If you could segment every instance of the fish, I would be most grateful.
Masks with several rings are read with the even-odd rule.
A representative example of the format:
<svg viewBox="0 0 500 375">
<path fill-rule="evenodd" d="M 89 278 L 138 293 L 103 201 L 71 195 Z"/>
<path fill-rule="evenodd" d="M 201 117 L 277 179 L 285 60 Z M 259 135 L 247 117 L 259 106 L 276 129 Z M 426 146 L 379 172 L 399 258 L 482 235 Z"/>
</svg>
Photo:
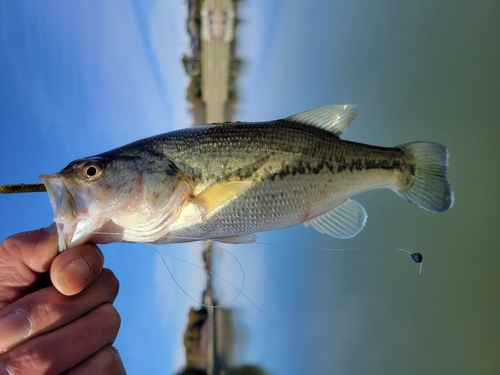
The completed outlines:
<svg viewBox="0 0 500 375">
<path fill-rule="evenodd" d="M 429 142 L 413 142 L 393 147 L 381 147 L 341 140 L 340 136 L 357 115 L 356 105 L 343 104 L 318 107 L 276 121 L 214 123 L 153 136 L 100 154 L 76 160 L 57 173 L 40 176 L 49 196 L 58 233 L 60 251 L 86 242 L 105 243 L 121 241 L 159 244 L 211 240 L 227 243 L 252 243 L 257 239 L 256 233 L 290 227 L 301 223 L 325 234 L 341 239 L 352 238 L 365 227 L 367 215 L 361 204 L 350 197 L 372 189 L 388 188 L 412 204 L 431 212 L 443 212 L 453 206 L 454 195 L 446 175 L 448 164 L 448 150 L 440 144 Z"/>
</svg>

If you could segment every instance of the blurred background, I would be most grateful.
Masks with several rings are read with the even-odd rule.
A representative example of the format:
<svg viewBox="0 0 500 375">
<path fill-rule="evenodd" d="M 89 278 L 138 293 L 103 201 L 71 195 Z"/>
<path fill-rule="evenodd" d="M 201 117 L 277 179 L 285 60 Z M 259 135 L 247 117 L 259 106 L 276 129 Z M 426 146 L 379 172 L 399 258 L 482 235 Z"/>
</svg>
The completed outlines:
<svg viewBox="0 0 500 375">
<path fill-rule="evenodd" d="M 349 103 L 359 105 L 358 116 L 341 138 L 385 147 L 422 139 L 442 143 L 450 150 L 449 179 L 455 192 L 455 206 L 446 213 L 434 214 L 409 205 L 390 191 L 372 191 L 356 197 L 370 216 L 364 230 L 352 240 L 337 240 L 302 226 L 260 234 L 257 244 L 213 246 L 213 290 L 223 309 L 212 327 L 218 342 L 197 330 L 196 322 L 205 319 L 200 302 L 207 286 L 202 255 L 204 244 L 173 245 L 157 248 L 147 245 L 114 244 L 102 246 L 107 266 L 117 274 L 122 286 L 116 303 L 123 323 L 116 343 L 129 374 L 179 374 L 190 360 L 209 370 L 211 358 L 221 361 L 217 373 L 252 374 L 500 374 L 500 265 L 497 192 L 500 181 L 496 168 L 500 159 L 497 143 L 500 133 L 500 4 L 497 0 L 416 2 L 408 0 L 347 1 L 247 0 L 232 3 L 235 15 L 226 12 L 221 24 L 233 17 L 233 36 L 212 25 L 212 34 L 229 43 L 225 78 L 228 92 L 220 97 L 220 90 L 201 98 L 196 51 L 196 24 L 190 11 L 202 1 L 138 1 L 56 0 L 40 2 L 0 0 L 0 184 L 38 182 L 38 174 L 56 172 L 75 159 L 98 153 L 147 136 L 191 126 L 212 115 L 243 121 L 273 120 L 324 104 Z M 1 196 L 0 237 L 50 224 L 53 215 L 46 193 Z M 424 255 L 422 274 L 419 268 L 401 248 Z M 200 340 L 217 353 L 188 351 Z M 212 99 L 229 103 L 210 112 L 206 103 Z"/>
</svg>

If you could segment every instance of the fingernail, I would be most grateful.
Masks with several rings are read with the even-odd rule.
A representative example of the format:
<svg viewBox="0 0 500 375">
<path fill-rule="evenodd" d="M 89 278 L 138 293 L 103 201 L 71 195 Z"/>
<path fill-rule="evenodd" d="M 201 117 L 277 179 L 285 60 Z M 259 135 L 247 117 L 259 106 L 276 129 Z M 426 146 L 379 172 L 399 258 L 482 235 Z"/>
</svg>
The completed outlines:
<svg viewBox="0 0 500 375">
<path fill-rule="evenodd" d="M 91 275 L 91 270 L 88 262 L 84 259 L 79 258 L 72 261 L 60 270 L 57 277 L 57 280 L 61 288 L 65 293 L 70 294 L 80 290 L 90 277 Z"/>
<path fill-rule="evenodd" d="M 21 310 L 16 310 L 0 318 L 0 352 L 4 352 L 23 339 L 31 335 L 33 327 L 32 322 L 27 313 Z"/>
</svg>

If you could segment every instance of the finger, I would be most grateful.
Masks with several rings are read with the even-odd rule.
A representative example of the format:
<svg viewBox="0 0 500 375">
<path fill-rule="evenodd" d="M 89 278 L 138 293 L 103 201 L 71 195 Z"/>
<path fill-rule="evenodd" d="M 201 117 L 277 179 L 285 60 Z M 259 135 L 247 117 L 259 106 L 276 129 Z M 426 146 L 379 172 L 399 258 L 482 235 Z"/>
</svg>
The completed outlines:
<svg viewBox="0 0 500 375">
<path fill-rule="evenodd" d="M 0 353 L 5 352 L 32 338 L 57 329 L 75 320 L 103 303 L 112 303 L 118 292 L 118 281 L 110 269 L 104 269 L 100 277 L 93 285 L 76 296 L 69 297 L 61 294 L 53 287 L 45 288 L 27 295 L 9 305 L 0 311 Z"/>
<path fill-rule="evenodd" d="M 39 273 L 42 273 L 48 270 L 52 261 L 58 255 L 58 236 L 55 224 L 53 224 L 48 227 L 26 232 L 16 234 L 5 239 L 2 244 L 3 250 L 13 257 L 21 261 L 32 270 Z"/>
<path fill-rule="evenodd" d="M 110 345 L 106 345 L 106 346 L 93 355 L 82 362 L 75 367 L 64 373 L 64 375 L 86 375 L 90 374 L 111 375 L 125 375 L 126 373 L 122 360 L 117 350 Z"/>
<path fill-rule="evenodd" d="M 72 368 L 97 352 L 115 339 L 120 325 L 120 318 L 115 308 L 108 303 L 99 306 L 87 314 L 71 323 L 56 330 L 28 341 L 8 352 L 0 356 L 0 374 L 2 366 L 7 374 L 14 375 L 28 374 L 32 375 L 43 374 L 58 374 Z"/>
<path fill-rule="evenodd" d="M 27 289 L 33 286 L 39 279 L 40 273 L 46 272 L 50 267 L 50 265 L 58 253 L 57 232 L 54 225 L 49 227 L 33 231 L 16 234 L 4 240 L 0 245 L 0 308 L 24 295 Z"/>
<path fill-rule="evenodd" d="M 100 274 L 104 260 L 101 251 L 93 244 L 88 243 L 83 245 L 72 248 L 65 251 L 55 258 L 50 270 L 51 279 L 54 286 L 62 293 L 66 295 L 72 295 L 76 294 L 94 282 Z"/>
</svg>

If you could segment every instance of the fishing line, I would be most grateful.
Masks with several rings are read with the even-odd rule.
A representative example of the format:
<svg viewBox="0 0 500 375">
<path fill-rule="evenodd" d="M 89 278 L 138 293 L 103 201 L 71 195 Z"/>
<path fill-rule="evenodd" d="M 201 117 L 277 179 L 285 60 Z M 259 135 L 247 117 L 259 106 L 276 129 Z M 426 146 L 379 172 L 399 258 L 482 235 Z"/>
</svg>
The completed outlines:
<svg viewBox="0 0 500 375">
<path fill-rule="evenodd" d="M 229 285 L 238 290 L 238 294 L 228 303 L 221 305 L 213 306 L 216 307 L 223 307 L 228 305 L 234 301 L 242 292 L 245 281 L 244 269 L 238 259 L 230 252 L 219 245 L 217 247 L 214 241 L 213 246 L 218 248 L 229 254 L 237 263 L 242 273 L 242 279 L 243 277 L 242 285 L 240 289 L 228 280 L 218 274 L 214 274 L 210 271 L 191 262 L 161 252 L 156 248 L 155 248 L 171 276 L 175 282 L 183 292 L 185 294 L 192 300 L 205 306 L 202 302 L 198 301 L 192 297 L 180 286 L 172 272 L 169 268 L 161 254 L 162 254 L 204 270 L 204 271 L 212 276 L 216 276 L 221 280 L 225 281 Z M 420 264 L 419 271 L 419 275 L 421 275 L 423 264 L 423 254 L 416 252 L 411 254 L 408 250 L 400 248 L 396 248 L 395 251 L 403 251 L 410 255 L 412 261 L 416 263 Z M 333 248 L 321 247 L 318 249 L 325 251 L 333 251 L 337 252 L 352 251 L 363 251 L 368 249 L 360 247 L 344 248 Z M 284 247 L 291 248 L 295 246 L 289 244 L 280 244 L 261 241 L 257 241 L 253 243 L 255 244 L 265 245 L 275 247 Z M 194 241 L 192 242 L 204 240 L 190 237 L 181 237 L 177 236 L 172 238 Z M 94 234 L 115 235 L 118 233 L 106 232 L 94 232 Z"/>
<path fill-rule="evenodd" d="M 232 257 L 237 264 L 241 272 L 241 286 L 239 287 L 226 278 L 215 272 L 207 270 L 206 268 L 189 261 L 161 251 L 154 244 L 144 243 L 136 243 L 149 250 L 153 249 L 159 256 L 168 273 L 178 288 L 190 299 L 194 302 L 201 305 L 201 306 L 218 308 L 227 306 L 234 302 L 242 293 L 246 281 L 243 267 L 237 258 L 229 251 L 221 247 L 217 247 L 227 253 Z M 221 280 L 229 285 L 237 291 L 237 293 L 230 301 L 225 303 L 208 305 L 192 296 L 179 282 L 171 269 L 168 265 L 164 257 L 166 256 L 177 261 L 187 264 L 194 268 L 201 270 L 205 275 L 209 275 L 213 279 L 214 277 Z M 101 234 L 114 235 L 117 233 L 107 232 L 93 232 L 96 234 Z"/>
<path fill-rule="evenodd" d="M 419 271 L 419 276 L 421 273 L 422 269 L 423 255 L 420 253 L 411 253 L 407 250 L 397 248 L 393 250 L 402 251 L 403 251 L 410 255 L 412 261 L 416 263 L 420 264 Z M 366 250 L 368 249 L 358 248 L 326 248 L 322 247 L 321 250 L 330 251 L 359 251 Z"/>
<path fill-rule="evenodd" d="M 246 277 L 243 266 L 236 256 L 219 244 L 221 243 L 213 244 L 215 249 L 221 250 L 230 255 L 236 262 L 241 272 L 242 278 L 242 282 L 240 287 L 236 285 L 230 280 L 216 272 L 210 271 L 199 265 L 176 256 L 166 253 L 153 244 L 143 243 L 139 243 L 149 249 L 153 247 L 155 252 L 157 253 L 171 278 L 184 295 L 194 302 L 204 307 L 223 308 L 230 305 L 241 296 L 258 312 L 265 322 L 277 336 L 283 345 L 293 351 L 295 356 L 305 363 L 310 367 L 315 369 L 319 372 L 317 365 L 313 363 L 296 348 L 290 346 L 293 341 L 286 339 L 274 323 L 268 316 L 244 291 L 244 287 L 246 283 Z M 209 305 L 198 300 L 189 293 L 181 284 L 177 279 L 171 268 L 164 257 L 165 256 L 189 265 L 202 271 L 205 275 L 209 275 L 213 278 L 215 277 L 226 283 L 238 292 L 231 300 L 226 303 L 222 303 L 213 305 Z M 256 241 L 256 244 L 265 245 L 275 247 L 294 247 L 291 245 Z M 97 232 L 94 234 L 115 235 L 118 233 L 108 232 Z"/>
<path fill-rule="evenodd" d="M 204 268 L 186 260 L 162 252 L 157 249 L 156 250 L 158 254 L 161 258 L 170 275 L 176 284 L 180 289 L 188 298 L 204 307 L 223 308 L 230 305 L 241 296 L 245 298 L 261 315 L 274 332 L 286 345 L 290 345 L 290 341 L 285 338 L 276 327 L 276 326 L 264 312 L 243 290 L 246 282 L 246 278 L 243 266 L 236 256 L 222 246 L 214 244 L 214 248 L 219 249 L 228 254 L 236 261 L 241 271 L 242 277 L 242 284 L 240 288 L 233 283 L 217 273 L 209 271 Z M 237 295 L 227 303 L 214 305 L 208 305 L 195 299 L 186 291 L 182 287 L 177 281 L 171 270 L 166 263 L 162 255 L 164 255 L 195 267 L 202 270 L 208 274 L 217 276 L 221 280 L 225 282 L 236 290 L 238 291 Z M 313 368 L 318 369 L 315 364 L 310 362 L 308 358 L 304 356 L 296 350 L 294 350 L 301 359 L 303 361 Z M 276 246 L 282 246 L 278 244 L 273 244 Z"/>
<path fill-rule="evenodd" d="M 228 306 L 237 299 L 242 292 L 245 284 L 245 275 L 243 267 L 237 258 L 227 250 L 221 247 L 217 247 L 231 256 L 237 264 L 241 272 L 241 287 L 237 286 L 226 278 L 217 273 L 208 270 L 204 267 L 189 261 L 161 251 L 158 249 L 158 245 L 143 242 L 137 243 L 148 249 L 154 248 L 155 251 L 159 256 L 168 273 L 178 288 L 190 299 L 196 303 L 206 307 L 212 307 L 216 308 Z M 204 272 L 204 276 L 209 275 L 213 280 L 214 278 L 222 280 L 236 290 L 237 294 L 228 302 L 217 304 L 208 305 L 194 297 L 180 284 L 174 273 L 168 265 L 164 257 L 165 256 L 170 258 L 189 265 Z M 92 232 L 92 234 L 99 235 L 119 235 L 115 232 Z M 186 240 L 187 239 L 194 243 L 193 238 L 183 237 L 182 239 Z M 180 239 L 180 237 L 175 237 L 176 239 Z"/>
<path fill-rule="evenodd" d="M 215 272 L 209 271 L 202 267 L 189 261 L 183 259 L 163 252 L 155 247 L 156 252 L 160 257 L 168 272 L 178 287 L 188 298 L 204 307 L 222 308 L 230 305 L 241 296 L 245 298 L 257 311 L 264 319 L 283 343 L 289 345 L 290 343 L 280 332 L 276 327 L 276 326 L 264 312 L 243 290 L 246 282 L 246 278 L 243 266 L 236 256 L 222 246 L 213 244 L 214 248 L 217 248 L 230 255 L 236 262 L 241 271 L 242 279 L 241 287 L 237 286 L 229 280 Z M 163 257 L 164 255 L 168 257 L 190 265 L 201 270 L 207 274 L 215 276 L 229 285 L 239 292 L 230 301 L 222 304 L 210 305 L 206 304 L 194 298 L 180 285 L 175 276 Z M 313 368 L 317 369 L 316 365 L 310 362 L 308 358 L 303 356 L 300 352 L 295 354 L 302 358 L 300 359 Z M 269 245 L 282 246 L 278 244 L 271 244 Z"/>
<path fill-rule="evenodd" d="M 325 248 L 323 247 L 319 249 L 321 250 L 330 251 L 356 251 L 365 250 L 362 248 Z"/>
<path fill-rule="evenodd" d="M 178 242 L 174 241 L 175 242 L 163 243 L 159 242 L 157 243 L 141 242 L 117 241 L 97 243 L 98 244 L 103 244 L 120 242 L 129 243 L 135 243 L 149 245 L 153 246 L 156 245 L 161 245 L 186 243 L 191 242 L 191 243 L 198 242 L 206 241 L 206 238 L 202 238 L 182 236 L 169 236 L 171 235 L 162 237 L 163 238 L 167 238 L 171 239 L 180 240 Z M 113 232 L 98 231 L 88 232 L 96 236 L 102 235 L 119 236 L 124 234 L 121 232 Z"/>
<path fill-rule="evenodd" d="M 146 243 L 138 243 L 149 250 L 153 247 L 155 251 L 159 256 L 168 273 L 178 288 L 192 301 L 204 307 L 211 308 L 224 308 L 231 304 L 241 296 L 250 303 L 263 318 L 266 323 L 281 341 L 281 345 L 286 345 L 285 348 L 291 344 L 291 341 L 286 339 L 278 329 L 271 319 L 267 315 L 243 290 L 246 282 L 246 278 L 243 266 L 236 256 L 226 249 L 217 245 L 215 247 L 230 255 L 236 262 L 241 271 L 242 279 L 241 287 L 237 286 L 229 280 L 217 273 L 209 271 L 202 267 L 192 262 L 161 251 L 154 245 Z M 168 257 L 187 264 L 193 267 L 201 270 L 206 274 L 210 274 L 211 278 L 215 276 L 229 285 L 233 288 L 238 291 L 235 297 L 226 303 L 214 305 L 209 305 L 202 302 L 191 296 L 180 284 L 165 260 L 164 256 Z M 319 371 L 318 367 L 313 363 L 298 350 L 292 347 L 291 350 L 296 353 L 294 354 L 309 366 Z M 281 246 L 278 244 L 273 244 L 276 246 Z M 104 233 L 107 234 L 116 234 L 114 233 Z"/>
<path fill-rule="evenodd" d="M 290 351 L 291 341 L 286 339 L 280 331 L 276 327 L 276 325 L 268 316 L 244 291 L 244 287 L 246 283 L 246 277 L 243 266 L 236 256 L 219 244 L 213 246 L 223 251 L 231 256 L 236 262 L 241 271 L 242 279 L 241 287 L 239 287 L 229 280 L 215 272 L 208 271 L 203 267 L 189 261 L 161 251 L 155 245 L 144 243 L 140 243 L 148 248 L 153 247 L 160 258 L 168 273 L 178 288 L 192 301 L 205 307 L 222 308 L 227 307 L 240 297 L 244 297 L 247 302 L 261 315 L 266 323 L 277 336 L 283 345 L 288 346 Z M 187 290 L 181 286 L 165 259 L 164 256 L 171 258 L 201 270 L 212 277 L 215 276 L 229 285 L 237 291 L 236 296 L 226 303 L 214 305 L 209 305 L 202 302 L 191 296 Z M 300 360 L 304 362 L 309 366 L 319 371 L 315 363 L 313 363 L 298 350 L 292 347 L 291 349 Z M 264 244 L 283 247 L 292 247 L 291 245 L 287 245 L 261 242 L 260 244 Z"/>
<path fill-rule="evenodd" d="M 394 250 L 403 251 L 410 255 L 411 259 L 416 263 L 418 263 L 420 264 L 419 271 L 419 275 L 421 274 L 423 262 L 423 255 L 420 253 L 410 253 L 408 250 L 404 249 L 396 249 Z"/>
<path fill-rule="evenodd" d="M 271 328 L 279 337 L 285 345 L 290 345 L 290 341 L 283 337 L 283 336 L 271 320 L 263 311 L 248 295 L 241 291 L 240 295 L 246 299 L 264 318 L 267 323 Z M 291 349 L 296 352 L 295 354 L 300 357 L 302 361 L 303 361 L 316 370 L 316 373 L 319 373 L 319 370 L 317 366 L 309 360 L 309 358 L 304 356 L 301 352 L 296 351 L 298 350 Z"/>
<path fill-rule="evenodd" d="M 423 255 L 417 252 L 411 253 L 407 250 L 397 248 L 393 250 L 403 251 L 409 254 L 413 262 L 420 264 L 419 271 L 419 275 L 421 275 L 423 263 Z M 318 249 L 325 251 L 334 251 L 338 252 L 351 251 L 367 251 L 368 249 L 360 247 L 344 248 L 333 248 L 321 247 Z M 284 247 L 291 248 L 296 246 L 289 244 L 282 244 L 266 242 L 258 241 L 254 244 L 260 244 L 269 246 L 280 247 Z"/>
<path fill-rule="evenodd" d="M 244 269 L 238 259 L 234 255 L 224 248 L 219 248 L 223 251 L 230 255 L 236 262 L 241 272 L 242 282 L 241 287 L 237 286 L 229 280 L 217 273 L 195 264 L 191 262 L 160 251 L 155 247 L 157 253 L 160 257 L 168 272 L 172 278 L 175 283 L 179 288 L 188 298 L 201 305 L 205 307 L 210 307 L 219 308 L 227 306 L 234 302 L 243 292 L 244 286 L 246 281 Z M 208 305 L 200 301 L 193 297 L 180 285 L 172 271 L 163 257 L 164 255 L 179 261 L 190 265 L 201 270 L 205 273 L 209 275 L 213 278 L 214 276 L 223 281 L 229 285 L 236 290 L 237 290 L 237 294 L 228 302 L 220 304 L 216 304 Z"/>
</svg>

